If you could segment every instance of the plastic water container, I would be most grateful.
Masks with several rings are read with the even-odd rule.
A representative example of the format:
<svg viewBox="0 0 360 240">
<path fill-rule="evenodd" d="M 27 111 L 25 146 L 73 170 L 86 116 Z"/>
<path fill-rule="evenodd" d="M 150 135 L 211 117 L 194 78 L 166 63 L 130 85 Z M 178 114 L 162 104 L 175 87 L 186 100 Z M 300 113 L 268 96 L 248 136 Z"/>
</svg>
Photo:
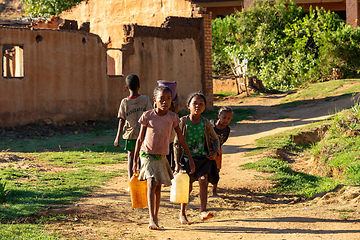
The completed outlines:
<svg viewBox="0 0 360 240">
<path fill-rule="evenodd" d="M 175 174 L 173 180 L 172 178 L 172 183 L 170 191 L 170 201 L 176 203 L 188 203 L 189 197 L 189 185 L 190 179 L 188 175 L 185 170 L 180 170 L 180 172 Z"/>
<path fill-rule="evenodd" d="M 140 181 L 138 178 L 139 174 L 137 171 L 131 178 L 129 183 L 132 207 L 135 208 L 144 208 L 148 205 L 147 198 L 147 181 Z"/>
<path fill-rule="evenodd" d="M 172 101 L 174 101 L 176 97 L 177 93 L 177 82 L 175 81 L 171 81 L 159 80 L 158 82 L 157 80 L 158 86 L 166 86 L 170 88 L 172 92 Z"/>
</svg>

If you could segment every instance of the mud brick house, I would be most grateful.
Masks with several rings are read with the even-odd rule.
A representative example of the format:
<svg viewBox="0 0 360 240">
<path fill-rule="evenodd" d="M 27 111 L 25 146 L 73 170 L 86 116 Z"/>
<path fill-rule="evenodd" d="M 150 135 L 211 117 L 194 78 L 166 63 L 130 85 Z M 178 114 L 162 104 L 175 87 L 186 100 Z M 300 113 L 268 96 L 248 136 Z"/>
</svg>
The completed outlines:
<svg viewBox="0 0 360 240">
<path fill-rule="evenodd" d="M 124 86 L 124 77 L 131 72 L 139 75 L 141 82 L 141 93 L 151 97 L 158 80 L 178 81 L 178 90 L 180 101 L 180 108 L 184 108 L 187 95 L 196 91 L 202 91 L 208 98 L 210 108 L 212 104 L 211 34 L 211 14 L 188 0 L 115 0 L 109 1 L 87 0 L 60 15 L 49 20 L 28 24 L 5 23 L 0 26 L 0 45 L 2 49 L 2 75 L 0 79 L 0 127 L 16 126 L 46 119 L 57 123 L 75 121 L 107 119 L 116 117 L 120 101 L 128 94 Z"/>
</svg>

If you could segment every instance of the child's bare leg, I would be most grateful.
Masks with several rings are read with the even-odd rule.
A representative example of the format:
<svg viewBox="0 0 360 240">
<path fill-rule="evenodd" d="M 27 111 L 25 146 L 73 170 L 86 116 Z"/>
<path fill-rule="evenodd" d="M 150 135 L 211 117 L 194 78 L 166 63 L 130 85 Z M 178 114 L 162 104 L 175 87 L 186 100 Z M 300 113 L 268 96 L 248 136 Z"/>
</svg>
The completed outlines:
<svg viewBox="0 0 360 240">
<path fill-rule="evenodd" d="M 128 176 L 130 180 L 133 175 L 133 164 L 134 152 L 136 151 L 132 150 L 128 150 Z"/>
<path fill-rule="evenodd" d="M 214 184 L 213 187 L 212 192 L 212 196 L 218 196 L 217 191 L 217 184 Z"/>
<path fill-rule="evenodd" d="M 198 180 L 199 181 L 200 193 L 201 212 L 200 217 L 202 221 L 204 221 L 208 219 L 213 217 L 213 215 L 212 213 L 207 211 L 206 209 L 207 205 L 207 195 L 208 181 L 208 177 L 206 174 L 205 176 L 201 176 Z"/>
<path fill-rule="evenodd" d="M 157 222 L 156 215 L 155 216 L 156 209 L 155 211 L 156 202 L 155 195 L 157 184 L 154 178 L 148 178 L 147 181 L 148 188 L 147 195 L 148 200 L 149 216 L 150 214 L 149 224 L 148 228 L 151 229 L 155 230 L 159 229 L 159 228 L 156 222 Z"/>
<path fill-rule="evenodd" d="M 187 220 L 186 213 L 186 209 L 187 203 L 182 203 L 181 206 L 179 217 L 181 224 L 185 224 L 190 225 L 192 224 Z M 189 188 L 189 194 L 191 193 L 192 189 L 192 183 L 190 183 Z"/>
<path fill-rule="evenodd" d="M 155 189 L 155 202 L 154 217 L 154 221 L 157 226 L 158 226 L 158 216 L 160 204 L 161 194 L 161 185 L 157 185 Z"/>
</svg>

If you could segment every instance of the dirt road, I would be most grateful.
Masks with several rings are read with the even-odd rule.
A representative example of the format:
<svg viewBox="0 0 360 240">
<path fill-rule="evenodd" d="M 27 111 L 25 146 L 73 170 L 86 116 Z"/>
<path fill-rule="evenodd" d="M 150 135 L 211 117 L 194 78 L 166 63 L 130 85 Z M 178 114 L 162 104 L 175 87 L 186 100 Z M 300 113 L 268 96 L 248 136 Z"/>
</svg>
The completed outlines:
<svg viewBox="0 0 360 240">
<path fill-rule="evenodd" d="M 256 161 L 260 156 L 245 157 L 244 155 L 254 147 L 254 141 L 258 138 L 280 132 L 290 128 L 297 127 L 328 117 L 329 113 L 352 106 L 354 102 L 351 97 L 340 98 L 329 101 L 322 99 L 311 101 L 305 105 L 285 110 L 275 106 L 285 96 L 280 94 L 246 99 L 240 103 L 238 99 L 225 101 L 221 104 L 237 107 L 253 108 L 257 111 L 254 119 L 244 121 L 232 127 L 231 136 L 223 148 L 223 165 L 220 176 L 219 189 L 219 197 L 209 199 L 208 207 L 214 214 L 214 218 L 204 222 L 199 221 L 199 209 L 200 203 L 198 187 L 196 182 L 188 207 L 188 218 L 193 224 L 188 226 L 181 225 L 178 220 L 179 204 L 174 204 L 169 201 L 169 188 L 163 188 L 161 205 L 159 217 L 161 229 L 157 231 L 147 229 L 148 221 L 148 209 L 132 209 L 130 201 L 129 193 L 124 190 L 127 186 L 127 178 L 125 174 L 113 180 L 97 192 L 85 198 L 67 210 L 72 213 L 76 221 L 69 223 L 57 223 L 57 229 L 70 238 L 79 239 L 345 239 L 360 239 L 360 187 L 351 187 L 327 195 L 321 199 L 307 201 L 291 196 L 283 196 L 267 197 L 259 193 L 271 187 L 271 183 L 258 177 L 263 174 L 249 170 L 240 170 L 239 165 L 252 161 Z M 351 217 L 342 214 L 345 210 L 351 213 Z M 121 164 L 114 167 L 126 169 L 125 165 Z M 49 225 L 49 230 L 54 229 L 54 225 Z"/>
</svg>

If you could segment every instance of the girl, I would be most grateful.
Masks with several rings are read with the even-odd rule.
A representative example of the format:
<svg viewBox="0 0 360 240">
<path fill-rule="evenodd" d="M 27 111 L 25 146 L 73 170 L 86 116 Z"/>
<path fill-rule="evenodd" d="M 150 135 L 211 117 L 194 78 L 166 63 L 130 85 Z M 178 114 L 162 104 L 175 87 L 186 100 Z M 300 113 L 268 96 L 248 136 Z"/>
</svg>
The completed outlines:
<svg viewBox="0 0 360 240">
<path fill-rule="evenodd" d="M 219 153 L 216 157 L 215 159 L 218 171 L 220 171 L 221 167 L 222 159 L 222 146 L 227 140 L 230 133 L 230 128 L 228 125 L 230 122 L 232 118 L 233 114 L 233 110 L 229 107 L 224 106 L 220 108 L 218 115 L 218 120 L 213 120 L 209 121 L 213 124 L 213 127 L 215 131 L 219 138 L 220 144 L 220 149 Z M 212 196 L 218 196 L 217 193 L 217 183 L 213 185 L 213 189 Z"/>
<path fill-rule="evenodd" d="M 179 117 L 168 109 L 171 103 L 172 95 L 170 88 L 163 86 L 155 87 L 154 94 L 154 109 L 148 111 L 144 113 L 139 120 L 141 127 L 138 139 L 136 144 L 135 155 L 133 161 L 133 169 L 135 173 L 137 169 L 137 160 L 140 154 L 141 166 L 139 180 L 146 180 L 148 185 L 148 189 L 147 193 L 149 213 L 150 217 L 149 222 L 149 229 L 159 229 L 158 220 L 158 214 L 160 203 L 161 189 L 161 185 L 169 186 L 173 177 L 172 171 L 166 157 L 169 153 L 169 140 L 172 128 L 174 128 L 180 143 L 189 157 L 191 173 L 195 171 L 195 166 L 185 139 L 180 130 L 179 125 Z"/>
<path fill-rule="evenodd" d="M 206 210 L 207 202 L 207 189 L 209 180 L 213 175 L 217 176 L 217 180 L 211 181 L 213 184 L 218 182 L 218 174 L 214 160 L 219 150 L 219 139 L 213 128 L 212 124 L 206 119 L 201 116 L 201 113 L 205 110 L 206 104 L 205 96 L 200 93 L 193 93 L 188 100 L 187 107 L 190 111 L 190 114 L 181 118 L 180 121 L 179 126 L 183 134 L 190 149 L 191 156 L 194 158 L 195 168 L 195 172 L 191 173 L 190 168 L 191 160 L 187 152 L 183 156 L 183 150 L 180 145 L 180 139 L 176 138 L 174 144 L 174 151 L 176 166 L 178 169 L 180 163 L 182 168 L 188 172 L 190 177 L 190 193 L 192 190 L 192 183 L 197 180 L 199 180 L 201 208 L 200 219 L 204 221 L 214 216 L 212 213 Z M 185 211 L 187 204 L 181 204 L 180 217 L 180 222 L 183 224 L 191 224 L 187 219 Z"/>
</svg>

